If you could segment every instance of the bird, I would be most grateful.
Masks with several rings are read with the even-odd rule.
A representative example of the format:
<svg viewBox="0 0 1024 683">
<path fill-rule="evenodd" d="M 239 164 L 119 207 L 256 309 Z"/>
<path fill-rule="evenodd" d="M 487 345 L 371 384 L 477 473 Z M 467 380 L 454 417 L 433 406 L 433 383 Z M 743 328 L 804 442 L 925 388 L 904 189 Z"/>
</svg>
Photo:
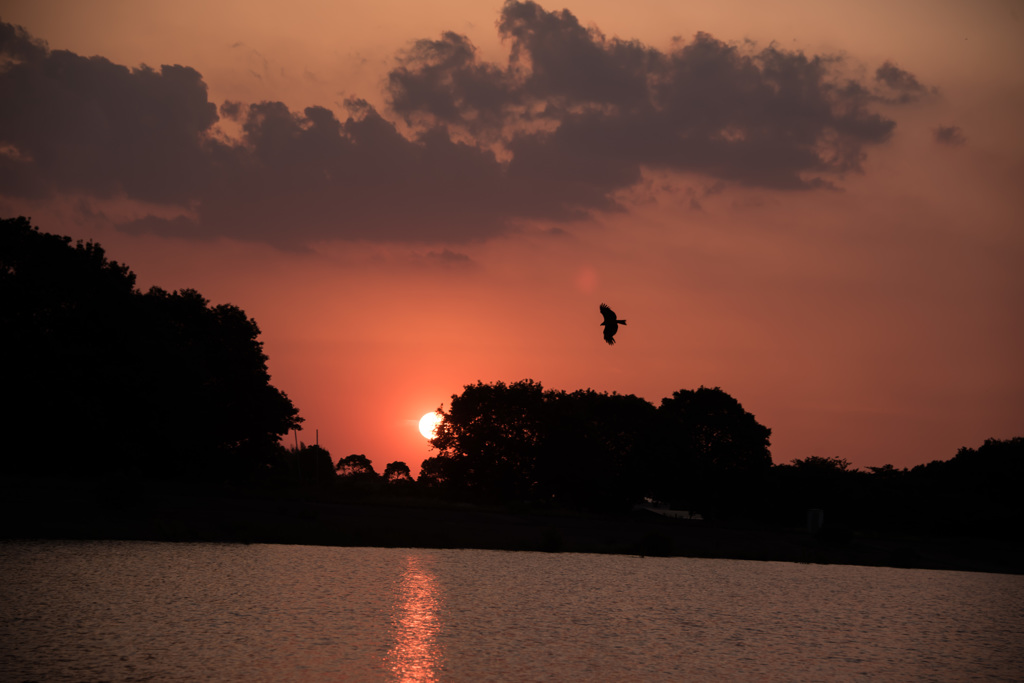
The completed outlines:
<svg viewBox="0 0 1024 683">
<path fill-rule="evenodd" d="M 605 328 L 603 333 L 605 341 L 610 345 L 615 344 L 614 336 L 618 329 L 618 324 L 626 325 L 626 321 L 617 319 L 616 314 L 604 302 L 600 306 L 600 311 L 605 319 L 601 324 Z"/>
</svg>

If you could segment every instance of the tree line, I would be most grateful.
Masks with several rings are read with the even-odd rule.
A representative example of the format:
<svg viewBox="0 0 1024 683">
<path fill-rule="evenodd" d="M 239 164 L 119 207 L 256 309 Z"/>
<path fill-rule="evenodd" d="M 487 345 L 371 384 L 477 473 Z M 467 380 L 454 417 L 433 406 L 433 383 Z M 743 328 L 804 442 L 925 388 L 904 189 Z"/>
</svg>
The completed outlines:
<svg viewBox="0 0 1024 683">
<path fill-rule="evenodd" d="M 724 505 L 764 479 L 771 467 L 768 430 L 727 393 L 716 387 L 677 391 L 658 407 L 633 395 L 599 393 L 589 389 L 572 392 L 545 390 L 539 382 L 524 380 L 510 384 L 500 383 L 467 385 L 461 395 L 454 396 L 432 442 L 440 454 L 423 463 L 420 481 L 459 496 L 491 500 L 525 500 L 552 505 L 600 510 L 620 509 L 650 499 L 696 507 Z"/>
<path fill-rule="evenodd" d="M 774 465 L 770 450 L 771 431 L 721 388 L 682 389 L 656 406 L 637 396 L 588 390 L 553 391 L 532 380 L 471 384 L 452 399 L 431 442 L 438 454 L 424 461 L 417 479 L 403 461 L 391 462 L 379 475 L 365 453 L 335 459 L 320 445 L 285 448 L 280 439 L 303 422 L 288 396 L 271 384 L 256 322 L 235 305 L 212 305 L 195 290 L 140 292 L 127 266 L 108 260 L 101 246 L 39 231 L 24 218 L 0 220 L 0 340 L 6 407 L 0 413 L 6 443 L 0 458 L 0 475 L 90 476 L 118 473 L 181 481 L 270 483 L 333 497 L 393 494 L 479 503 L 616 513 L 645 503 L 698 512 L 706 518 L 746 517 L 787 525 L 803 524 L 808 508 L 824 508 L 829 530 L 895 525 L 916 531 L 1010 532 L 1024 522 L 1020 491 L 1024 476 L 1024 438 L 987 441 L 977 449 L 963 447 L 952 459 L 900 470 L 890 465 L 858 470 L 844 460 L 822 455 Z"/>
<path fill-rule="evenodd" d="M 858 470 L 842 457 L 814 456 L 774 465 L 770 452 L 770 429 L 760 424 L 737 400 L 718 387 L 679 390 L 656 406 L 637 396 L 580 391 L 550 391 L 530 379 L 519 382 L 470 385 L 452 399 L 432 442 L 440 453 L 424 462 L 418 484 L 451 497 L 476 501 L 520 501 L 537 505 L 605 511 L 622 510 L 644 503 L 701 513 L 705 518 L 745 518 L 792 526 L 806 523 L 808 509 L 823 509 L 828 532 L 840 534 L 856 528 L 899 528 L 925 533 L 1010 533 L 1024 522 L 1024 505 L 1020 493 L 1024 479 L 1024 437 L 986 441 L 978 448 L 961 448 L 953 458 L 902 469 L 889 465 Z"/>
<path fill-rule="evenodd" d="M 319 483 L 344 496 L 370 496 L 391 494 L 539 510 L 581 510 L 600 513 L 626 512 L 637 507 L 662 507 L 698 513 L 706 520 L 748 519 L 786 527 L 804 527 L 811 509 L 823 510 L 825 523 L 820 533 L 826 538 L 841 541 L 856 529 L 899 530 L 911 533 L 987 535 L 1014 534 L 1024 520 L 1020 491 L 1024 478 L 1024 437 L 986 441 L 978 448 L 961 448 L 951 460 L 937 460 L 908 469 L 886 465 L 857 470 L 844 458 L 813 456 L 774 465 L 770 453 L 770 431 L 720 387 L 680 390 L 656 406 L 639 397 L 583 390 L 571 392 L 547 390 L 531 379 L 512 383 L 475 383 L 452 397 L 431 443 L 439 453 L 424 461 L 415 481 L 404 462 L 389 463 L 381 475 L 363 453 L 340 458 L 332 470 L 330 456 L 322 452 Z"/>
<path fill-rule="evenodd" d="M 271 384 L 257 324 L 234 305 L 212 305 L 194 289 L 168 292 L 155 286 L 144 293 L 135 288 L 136 275 L 125 266 L 109 259 L 100 245 L 43 232 L 23 217 L 0 221 L 0 353 L 4 366 L 3 391 L 8 400 L 0 413 L 6 443 L 0 463 L 3 473 L 75 475 L 127 472 L 159 477 L 218 481 L 256 476 L 280 463 L 280 438 L 303 422 L 288 396 Z"/>
</svg>

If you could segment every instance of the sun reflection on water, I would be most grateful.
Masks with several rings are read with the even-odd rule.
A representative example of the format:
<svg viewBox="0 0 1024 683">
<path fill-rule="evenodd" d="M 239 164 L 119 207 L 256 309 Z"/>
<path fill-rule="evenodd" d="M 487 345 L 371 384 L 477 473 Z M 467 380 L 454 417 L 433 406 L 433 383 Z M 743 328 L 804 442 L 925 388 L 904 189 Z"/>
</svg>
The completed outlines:
<svg viewBox="0 0 1024 683">
<path fill-rule="evenodd" d="M 438 635 L 442 625 L 440 611 L 442 600 L 435 578 L 422 558 L 410 554 L 406 559 L 406 568 L 402 575 L 398 598 L 393 618 L 394 644 L 388 651 L 386 662 L 395 680 L 405 682 L 426 682 L 439 680 L 444 655 L 438 641 Z"/>
</svg>

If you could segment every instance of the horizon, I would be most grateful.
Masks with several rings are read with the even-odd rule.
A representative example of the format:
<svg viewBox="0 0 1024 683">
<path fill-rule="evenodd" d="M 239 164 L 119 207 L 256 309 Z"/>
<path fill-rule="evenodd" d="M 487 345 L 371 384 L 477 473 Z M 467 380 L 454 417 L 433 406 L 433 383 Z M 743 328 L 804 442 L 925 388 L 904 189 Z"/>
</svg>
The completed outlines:
<svg viewBox="0 0 1024 683">
<path fill-rule="evenodd" d="M 855 467 L 914 467 L 996 439 L 1024 436 L 1024 276 L 1019 267 L 1024 255 L 1024 138 L 1018 128 L 1024 104 L 1024 15 L 1011 3 L 867 3 L 841 8 L 793 1 L 783 10 L 746 2 L 677 4 L 648 0 L 624 9 L 610 3 L 455 3 L 427 10 L 414 3 L 339 7 L 318 1 L 247 3 L 246 7 L 102 2 L 70 7 L 47 0 L 6 7 L 0 21 L 25 29 L 2 36 L 19 51 L 0 76 L 20 105 L 0 120 L 0 216 L 26 215 L 43 231 L 96 242 L 137 275 L 138 288 L 195 289 L 212 302 L 236 304 L 258 323 L 274 386 L 288 394 L 306 421 L 298 440 L 319 443 L 337 459 L 362 452 L 380 473 L 388 462 L 403 461 L 415 472 L 435 452 L 418 430 L 419 420 L 471 384 L 533 379 L 548 389 L 633 394 L 655 405 L 679 390 L 720 386 L 769 429 L 775 465 L 815 456 L 846 459 Z M 40 68 L 18 83 L 3 80 L 14 64 L 51 65 L 81 55 L 74 80 Z M 601 336 L 601 302 L 629 321 L 609 347 Z"/>
</svg>

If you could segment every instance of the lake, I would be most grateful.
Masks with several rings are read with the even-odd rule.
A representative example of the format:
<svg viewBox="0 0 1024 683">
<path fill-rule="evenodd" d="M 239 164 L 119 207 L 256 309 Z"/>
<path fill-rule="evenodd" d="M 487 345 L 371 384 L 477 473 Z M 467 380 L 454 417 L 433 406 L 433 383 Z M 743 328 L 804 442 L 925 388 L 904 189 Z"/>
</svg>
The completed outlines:
<svg viewBox="0 0 1024 683">
<path fill-rule="evenodd" d="M 759 680 L 1020 680 L 1024 674 L 1024 577 L 998 574 L 726 560 L 465 550 L 435 550 L 187 543 L 17 541 L 0 543 L 0 680 L 9 681 L 598 681 Z"/>
</svg>

